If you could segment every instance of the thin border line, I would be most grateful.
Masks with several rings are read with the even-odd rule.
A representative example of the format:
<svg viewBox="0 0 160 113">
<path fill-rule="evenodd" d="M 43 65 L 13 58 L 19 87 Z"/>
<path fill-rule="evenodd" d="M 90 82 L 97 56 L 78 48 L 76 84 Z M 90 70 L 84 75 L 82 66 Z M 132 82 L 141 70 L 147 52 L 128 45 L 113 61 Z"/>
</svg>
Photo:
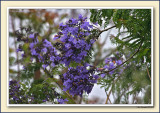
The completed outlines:
<svg viewBox="0 0 160 113">
<path fill-rule="evenodd" d="M 160 29 L 159 29 L 159 39 L 160 39 Z M 160 56 L 160 46 L 159 46 L 159 56 Z M 160 75 L 160 67 L 159 67 L 159 75 Z M 159 9 L 159 15 L 160 15 L 160 9 Z M 1 25 L 1 19 L 0 19 L 0 25 Z M 159 20 L 159 26 L 160 26 L 160 20 Z M 160 87 L 159 87 L 159 93 L 160 93 Z M 159 101 L 160 101 L 160 95 L 159 95 Z M 2 0 L 2 1 L 7 1 L 7 0 Z M 1 6 L 1 1 L 0 1 L 0 6 Z M 0 80 L 0 85 L 1 85 L 1 80 Z M 1 88 L 0 88 L 0 93 L 1 93 Z M 0 106 L 0 111 L 1 111 L 1 106 Z M 29 112 L 24 112 L 24 113 L 29 113 Z M 146 1 L 150 1 L 150 0 L 146 0 Z M 160 4 L 159 4 L 159 8 L 160 8 Z M 1 9 L 0 9 L 0 13 L 1 13 Z M 160 40 L 159 40 L 159 44 L 160 44 Z M 160 64 L 160 60 L 159 60 L 159 64 Z M 160 81 L 160 77 L 159 77 L 159 81 Z M 0 96 L 0 100 L 1 100 L 1 96 Z M 1 31 L 0 31 L 0 34 L 1 34 Z M 1 42 L 1 39 L 0 39 L 0 42 Z M 1 62 L 1 59 L 0 59 L 0 62 Z M 59 113 L 62 113 L 62 112 L 59 112 Z M 79 113 L 82 113 L 82 112 L 79 112 Z M 0 58 L 2 57 L 0 56 Z M 114 111 L 113 113 L 115 113 Z M 1 68 L 0 71 L 1 71 Z M 1 53 L 0 54 L 1 55 Z M 0 78 L 1 79 L 1 77 Z M 159 107 L 160 108 L 160 106 Z M 35 1 L 36 1 L 36 0 Z M 156 1 L 156 0 L 155 1 Z M 1 29 L 1 28 L 0 28 Z M 1 37 L 1 36 L 0 36 Z M 0 47 L 1 48 L 1 47 Z M 0 67 L 1 67 L 1 66 Z M 1 95 L 1 94 L 0 95 Z M 42 113 L 42 112 L 41 112 Z M 58 112 L 57 112 L 58 113 Z M 78 113 L 78 112 L 77 112 Z"/>
<path fill-rule="evenodd" d="M 90 104 L 92 105 L 88 104 L 9 104 L 9 98 L 8 94 L 9 96 L 8 89 L 9 91 L 8 86 L 9 82 L 8 77 L 9 79 L 9 61 L 8 63 L 9 57 L 9 49 L 8 45 L 9 41 L 9 35 L 8 28 L 9 28 L 8 24 L 9 20 L 8 21 L 9 17 L 9 10 L 12 9 L 75 9 L 73 8 L 78 9 L 99 9 L 97 8 L 102 9 L 151 9 L 151 53 L 154 53 L 153 52 L 153 43 L 152 45 L 153 41 L 153 7 L 77 7 L 79 8 L 75 7 L 7 7 L 7 59 L 8 57 L 7 64 L 7 106 L 31 106 L 29 107 L 36 106 L 53 106 L 51 107 L 56 106 L 56 107 L 60 106 L 58 107 L 65 106 L 81 106 L 85 107 L 92 106 L 100 106 L 113 107 L 117 107 L 119 106 L 124 107 L 128 106 L 133 107 L 147 107 L 145 106 L 153 107 L 153 81 L 152 83 L 153 79 L 153 77 L 152 75 L 151 78 L 151 88 L 152 86 L 151 95 L 151 104 Z M 151 70 L 153 70 L 153 54 L 152 54 L 151 65 Z M 153 75 L 153 71 L 151 71 L 151 74 Z"/>
<path fill-rule="evenodd" d="M 0 28 L 0 45 L 1 45 L 1 28 L 2 26 L 1 26 L 1 8 L 0 8 L 0 26 L 1 26 Z M 1 76 L 0 76 L 0 112 L 1 112 Z M 1 46 L 0 46 L 0 62 L 1 62 Z M 0 65 L 0 72 L 1 72 L 1 65 Z M 0 1 L 0 6 L 1 6 L 1 1 Z M 1 75 L 1 74 L 0 74 Z"/>
<path fill-rule="evenodd" d="M 160 1 L 158 0 L 98 0 L 101 1 Z M 43 0 L 0 0 L 3 1 L 45 1 Z M 74 0 L 44 0 L 47 1 L 76 1 Z M 98 1 L 96 0 L 76 0 L 79 1 Z"/>
</svg>

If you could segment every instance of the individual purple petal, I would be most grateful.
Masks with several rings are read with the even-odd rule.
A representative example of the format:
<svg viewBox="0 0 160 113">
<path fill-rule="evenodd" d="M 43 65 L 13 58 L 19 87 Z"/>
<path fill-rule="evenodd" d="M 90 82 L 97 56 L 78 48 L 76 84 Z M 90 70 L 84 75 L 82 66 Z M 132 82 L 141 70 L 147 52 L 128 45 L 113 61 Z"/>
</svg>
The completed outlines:
<svg viewBox="0 0 160 113">
<path fill-rule="evenodd" d="M 45 39 L 43 42 L 43 45 L 46 47 L 52 47 L 51 41 L 50 43 L 49 41 Z"/>
<path fill-rule="evenodd" d="M 40 51 L 46 53 L 47 53 L 47 48 L 44 48 Z"/>
<path fill-rule="evenodd" d="M 91 39 L 90 42 L 92 44 L 96 41 L 93 39 Z"/>
<path fill-rule="evenodd" d="M 60 39 L 58 38 L 60 37 L 56 36 L 52 39 L 55 41 L 56 39 Z"/>
<path fill-rule="evenodd" d="M 61 104 L 65 104 L 65 102 L 69 101 L 66 99 L 57 99 L 58 103 Z"/>
<path fill-rule="evenodd" d="M 71 46 L 71 44 L 67 43 L 66 45 L 65 43 L 65 46 L 68 50 Z"/>
<path fill-rule="evenodd" d="M 101 74 L 101 77 L 104 78 L 106 74 Z"/>
<path fill-rule="evenodd" d="M 36 36 L 34 34 L 30 34 L 29 37 L 29 38 L 33 38 L 32 39 Z"/>
<path fill-rule="evenodd" d="M 49 64 L 43 64 L 42 66 L 45 70 L 46 68 L 48 65 Z"/>
<path fill-rule="evenodd" d="M 38 54 L 35 49 L 31 49 L 31 54 L 34 55 L 38 55 Z"/>
<path fill-rule="evenodd" d="M 18 48 L 16 51 L 17 52 L 19 52 L 23 50 Z"/>
<path fill-rule="evenodd" d="M 121 59 L 120 61 L 119 59 L 117 62 L 116 60 L 117 65 L 121 65 L 122 63 Z"/>
<path fill-rule="evenodd" d="M 82 15 L 80 13 L 79 16 L 79 20 L 83 19 Z"/>
<path fill-rule="evenodd" d="M 53 56 L 51 56 L 50 59 L 53 63 L 55 61 L 55 57 Z"/>
<path fill-rule="evenodd" d="M 100 77 L 97 75 L 92 76 L 96 79 L 98 79 Z"/>
<path fill-rule="evenodd" d="M 54 67 L 55 67 L 55 63 L 51 63 L 51 66 Z"/>
</svg>

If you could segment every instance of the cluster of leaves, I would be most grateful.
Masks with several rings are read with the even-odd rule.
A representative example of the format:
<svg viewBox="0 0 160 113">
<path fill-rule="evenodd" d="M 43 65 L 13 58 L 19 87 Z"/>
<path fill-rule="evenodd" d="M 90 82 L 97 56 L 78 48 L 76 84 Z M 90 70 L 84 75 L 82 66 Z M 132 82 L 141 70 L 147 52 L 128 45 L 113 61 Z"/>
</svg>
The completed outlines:
<svg viewBox="0 0 160 113">
<path fill-rule="evenodd" d="M 110 87 L 113 95 L 116 97 L 115 102 L 116 103 L 127 103 L 129 102 L 128 98 L 128 94 L 133 94 L 135 97 L 133 103 L 140 103 L 140 101 L 136 100 L 136 96 L 137 96 L 139 92 L 144 90 L 147 92 L 144 94 L 148 95 L 147 91 L 148 92 L 151 92 L 150 88 L 151 82 L 151 9 L 92 9 L 90 10 L 91 14 L 90 20 L 93 22 L 98 22 L 99 25 L 103 25 L 105 22 L 104 27 L 108 26 L 110 22 L 114 23 L 114 24 L 118 30 L 118 34 L 116 36 L 112 35 L 110 39 L 111 39 L 112 43 L 117 45 L 116 50 L 117 51 L 123 55 L 126 59 L 130 59 L 130 61 L 125 63 L 127 67 L 126 68 L 118 79 L 118 81 L 116 77 L 114 79 L 110 80 L 105 80 L 100 83 L 103 84 L 108 84 L 108 87 Z M 145 98 L 141 100 L 141 103 L 146 103 L 145 99 L 146 101 L 146 96 L 144 96 Z M 148 101 L 152 97 L 150 96 L 152 95 L 148 96 Z M 147 101 L 147 103 L 151 102 Z M 134 56 L 131 55 L 134 54 Z M 108 89 L 105 90 L 108 91 Z M 130 89 L 133 88 L 132 90 Z M 121 98 L 124 97 L 123 99 Z"/>
<path fill-rule="evenodd" d="M 68 101 L 67 99 L 63 99 L 63 98 L 60 93 L 59 93 L 55 90 L 56 86 L 50 82 L 54 81 L 51 79 L 43 80 L 45 79 L 40 79 L 33 82 L 30 87 L 26 87 L 25 84 L 19 82 L 15 80 L 10 80 L 9 83 L 9 103 L 12 104 L 39 104 L 43 103 L 47 101 L 47 102 L 51 102 L 55 104 L 63 104 L 67 101 Z"/>
</svg>

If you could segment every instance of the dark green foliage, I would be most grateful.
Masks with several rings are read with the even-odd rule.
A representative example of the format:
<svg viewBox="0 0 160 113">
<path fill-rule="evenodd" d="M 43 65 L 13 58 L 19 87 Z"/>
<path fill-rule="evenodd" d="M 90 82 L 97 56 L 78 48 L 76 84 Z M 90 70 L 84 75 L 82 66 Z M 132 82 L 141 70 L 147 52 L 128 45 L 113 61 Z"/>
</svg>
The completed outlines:
<svg viewBox="0 0 160 113">
<path fill-rule="evenodd" d="M 22 71 L 21 72 L 21 79 L 24 80 L 28 79 L 28 80 L 34 77 L 35 73 L 35 71 L 39 70 L 42 65 L 42 63 L 30 63 L 32 64 L 28 64 L 28 66 L 23 68 L 25 69 Z"/>
<path fill-rule="evenodd" d="M 56 97 L 61 95 L 56 95 L 57 93 L 55 91 L 56 86 L 51 83 L 52 80 L 49 80 L 49 79 L 45 81 L 43 80 L 45 79 L 38 79 L 40 80 L 35 80 L 31 85 L 31 87 L 29 91 L 30 96 L 34 97 L 34 101 L 32 101 L 32 104 L 36 104 L 43 103 L 43 100 L 49 101 L 54 103 L 55 102 L 57 101 L 53 99 L 55 99 L 58 98 Z"/>
<path fill-rule="evenodd" d="M 147 87 L 151 87 L 151 81 L 150 79 L 152 75 L 151 74 L 151 9 L 92 9 L 90 10 L 91 14 L 90 20 L 93 22 L 98 22 L 99 25 L 103 25 L 102 23 L 105 23 L 104 27 L 106 27 L 110 24 L 109 21 L 113 21 L 113 22 L 116 26 L 116 30 L 117 28 L 119 32 L 115 37 L 113 34 L 112 38 L 110 38 L 112 43 L 117 45 L 117 46 L 116 50 L 120 53 L 124 55 L 126 59 L 127 59 L 133 55 L 138 49 L 142 42 L 142 45 L 139 50 L 134 56 L 134 57 L 125 64 L 127 67 L 123 72 L 120 76 L 119 74 L 118 81 L 116 77 L 113 79 L 107 78 L 103 79 L 98 83 L 102 85 L 102 87 L 106 87 L 106 91 L 108 91 L 112 86 L 112 93 L 115 97 L 115 103 L 128 103 L 128 95 L 132 95 L 130 94 L 136 95 L 143 90 L 147 90 L 143 99 L 144 103 L 151 103 L 151 89 Z M 123 35 L 123 37 L 122 38 L 119 36 Z M 126 34 L 126 36 L 124 35 L 122 34 Z M 136 100 L 135 102 L 132 103 L 136 103 Z M 132 91 L 131 89 L 132 86 Z"/>
</svg>

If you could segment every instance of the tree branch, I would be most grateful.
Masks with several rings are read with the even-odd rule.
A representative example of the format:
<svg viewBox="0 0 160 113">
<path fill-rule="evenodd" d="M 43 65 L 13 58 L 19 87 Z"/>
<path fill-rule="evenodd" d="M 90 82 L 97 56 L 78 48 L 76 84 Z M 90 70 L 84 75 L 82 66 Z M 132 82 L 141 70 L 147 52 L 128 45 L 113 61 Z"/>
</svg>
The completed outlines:
<svg viewBox="0 0 160 113">
<path fill-rule="evenodd" d="M 150 79 L 151 81 L 151 77 L 148 69 L 147 67 L 147 72 Z"/>
<path fill-rule="evenodd" d="M 135 56 L 139 51 L 142 45 L 143 41 L 141 41 L 141 43 L 137 51 L 129 58 L 121 64 L 112 69 L 107 71 L 102 71 L 105 69 L 100 70 L 104 73 L 108 73 L 118 68 L 127 62 Z M 100 74 L 102 74 L 101 72 Z"/>
<path fill-rule="evenodd" d="M 98 38 L 100 34 L 113 28 L 117 26 L 112 26 L 112 27 L 102 30 L 99 32 L 98 36 Z"/>
<path fill-rule="evenodd" d="M 109 99 L 113 86 L 113 84 L 110 90 L 108 95 L 107 93 L 107 98 L 105 104 L 108 104 L 108 100 L 111 100 Z"/>
</svg>

